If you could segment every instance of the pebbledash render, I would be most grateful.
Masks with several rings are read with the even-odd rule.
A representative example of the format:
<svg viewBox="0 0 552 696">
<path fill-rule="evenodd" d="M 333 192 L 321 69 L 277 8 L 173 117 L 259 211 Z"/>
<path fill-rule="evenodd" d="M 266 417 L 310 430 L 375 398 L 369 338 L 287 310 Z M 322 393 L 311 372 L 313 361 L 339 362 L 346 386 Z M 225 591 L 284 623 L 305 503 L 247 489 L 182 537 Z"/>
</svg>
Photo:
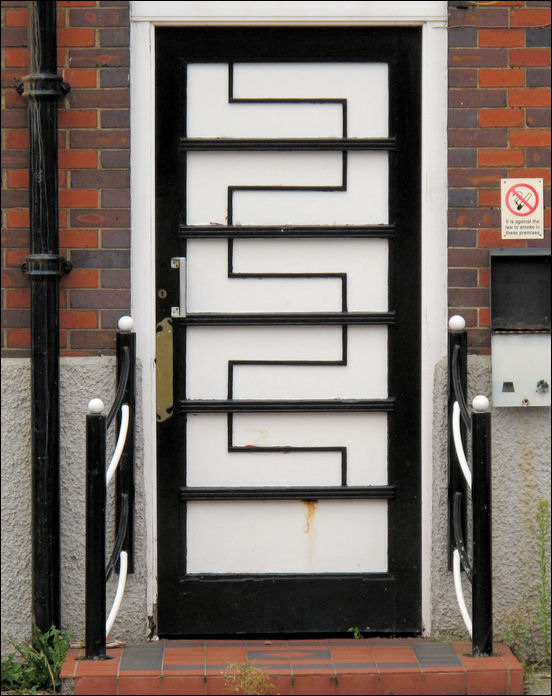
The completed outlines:
<svg viewBox="0 0 552 696">
<path fill-rule="evenodd" d="M 155 398 L 155 296 L 164 297 L 155 283 L 155 219 L 156 27 L 265 26 L 420 27 L 421 55 L 421 252 L 420 324 L 421 424 L 421 633 L 467 635 L 456 601 L 448 560 L 447 455 L 447 319 L 462 314 L 468 329 L 468 404 L 478 393 L 492 397 L 491 342 L 490 251 L 498 249 L 550 249 L 550 2 L 427 2 L 323 3 L 324 11 L 314 3 L 261 2 L 244 16 L 240 2 L 116 2 L 93 1 L 57 2 L 58 72 L 72 89 L 59 103 L 59 250 L 73 268 L 60 282 L 61 504 L 61 624 L 77 638 L 84 637 L 84 600 L 85 420 L 89 399 L 99 397 L 108 405 L 114 397 L 114 344 L 118 318 L 133 315 L 138 345 L 137 387 L 135 572 L 129 576 L 124 599 L 112 632 L 119 640 L 140 641 L 157 633 L 158 519 Z M 29 253 L 27 104 L 14 87 L 28 71 L 27 31 L 28 3 L 2 0 L 2 529 L 2 644 L 29 636 L 31 623 L 30 289 L 21 267 Z M 495 639 L 504 639 L 511 621 L 535 583 L 535 513 L 540 500 L 550 500 L 550 407 L 492 407 L 492 528 Z M 501 234 L 501 179 L 543 179 L 544 238 L 505 240 Z M 114 595 L 116 577 L 108 583 L 108 607 Z"/>
</svg>

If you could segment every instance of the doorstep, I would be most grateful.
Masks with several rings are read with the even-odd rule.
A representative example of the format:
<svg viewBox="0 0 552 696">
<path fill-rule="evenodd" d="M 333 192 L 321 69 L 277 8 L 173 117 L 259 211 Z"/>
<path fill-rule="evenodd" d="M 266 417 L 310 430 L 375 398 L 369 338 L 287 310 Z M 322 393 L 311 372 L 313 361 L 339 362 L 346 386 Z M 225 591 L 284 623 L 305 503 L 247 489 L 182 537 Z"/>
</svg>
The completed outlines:
<svg viewBox="0 0 552 696">
<path fill-rule="evenodd" d="M 267 640 L 165 640 L 108 649 L 106 661 L 85 661 L 83 649 L 70 649 L 62 670 L 62 694 L 155 694 L 204 695 L 225 693 L 224 671 L 229 664 L 251 664 L 267 673 L 273 681 L 276 693 L 281 695 L 318 694 L 523 694 L 523 669 L 506 645 L 495 644 L 493 657 L 475 658 L 471 656 L 471 643 L 438 642 L 425 639 L 348 639 Z"/>
</svg>

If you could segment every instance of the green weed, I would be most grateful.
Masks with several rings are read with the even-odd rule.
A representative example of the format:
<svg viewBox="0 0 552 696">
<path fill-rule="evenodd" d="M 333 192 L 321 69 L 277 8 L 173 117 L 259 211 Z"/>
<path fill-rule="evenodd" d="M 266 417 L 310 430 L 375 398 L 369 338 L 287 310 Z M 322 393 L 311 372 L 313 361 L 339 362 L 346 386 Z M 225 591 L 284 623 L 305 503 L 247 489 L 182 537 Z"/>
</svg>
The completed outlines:
<svg viewBox="0 0 552 696">
<path fill-rule="evenodd" d="M 256 695 L 276 695 L 275 686 L 270 677 L 266 673 L 250 664 L 229 664 L 224 672 L 225 686 L 225 693 L 233 694 Z"/>
<path fill-rule="evenodd" d="M 354 640 L 355 639 L 362 639 L 363 637 L 362 633 L 361 633 L 359 628 L 355 626 L 356 627 L 352 627 L 348 628 L 348 631 L 353 633 Z"/>
<path fill-rule="evenodd" d="M 506 633 L 506 640 L 526 670 L 530 671 L 540 666 L 551 665 L 551 643 L 550 639 L 551 625 L 550 549 L 551 535 L 550 502 L 542 499 L 537 506 L 534 523 L 531 527 L 535 542 L 534 569 L 533 575 L 534 581 L 511 615 Z"/>
<path fill-rule="evenodd" d="M 544 658 L 545 663 L 550 665 L 551 657 L 551 600 L 550 567 L 551 519 L 550 502 L 542 500 L 538 504 L 535 522 L 533 529 L 537 543 L 537 582 L 536 586 L 537 604 L 537 621 L 543 644 Z"/>
<path fill-rule="evenodd" d="M 9 641 L 16 650 L 1 661 L 1 679 L 2 687 L 14 689 L 20 693 L 35 694 L 38 689 L 49 688 L 56 690 L 60 684 L 60 672 L 68 649 L 70 637 L 62 634 L 58 629 L 53 626 L 44 634 L 37 627 L 33 625 L 33 643 L 16 643 Z"/>
</svg>

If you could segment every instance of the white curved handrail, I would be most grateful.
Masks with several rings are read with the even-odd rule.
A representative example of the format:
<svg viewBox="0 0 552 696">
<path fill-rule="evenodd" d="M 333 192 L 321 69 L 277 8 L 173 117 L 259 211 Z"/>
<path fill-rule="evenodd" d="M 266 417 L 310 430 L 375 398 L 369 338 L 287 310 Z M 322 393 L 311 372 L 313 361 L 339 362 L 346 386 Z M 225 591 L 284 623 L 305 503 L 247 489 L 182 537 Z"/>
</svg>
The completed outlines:
<svg viewBox="0 0 552 696">
<path fill-rule="evenodd" d="M 472 638 L 472 621 L 466 606 L 461 581 L 461 564 L 459 551 L 456 548 L 453 553 L 453 570 L 454 582 L 457 600 L 460 610 L 463 619 L 469 634 Z"/>
<path fill-rule="evenodd" d="M 119 578 L 116 593 L 112 607 L 106 623 L 106 637 L 110 632 L 122 601 L 126 583 L 128 563 L 128 555 L 126 551 L 121 551 L 120 558 Z"/>
<path fill-rule="evenodd" d="M 128 430 L 130 410 L 128 404 L 123 404 L 121 408 L 121 424 L 115 449 L 109 466 L 106 473 L 106 485 L 109 484 L 115 472 L 121 457 L 124 447 Z"/>
<path fill-rule="evenodd" d="M 453 407 L 452 422 L 453 436 L 456 453 L 462 472 L 471 491 L 472 483 L 472 475 L 468 465 L 463 446 L 460 430 L 460 408 L 458 402 L 455 400 Z"/>
</svg>

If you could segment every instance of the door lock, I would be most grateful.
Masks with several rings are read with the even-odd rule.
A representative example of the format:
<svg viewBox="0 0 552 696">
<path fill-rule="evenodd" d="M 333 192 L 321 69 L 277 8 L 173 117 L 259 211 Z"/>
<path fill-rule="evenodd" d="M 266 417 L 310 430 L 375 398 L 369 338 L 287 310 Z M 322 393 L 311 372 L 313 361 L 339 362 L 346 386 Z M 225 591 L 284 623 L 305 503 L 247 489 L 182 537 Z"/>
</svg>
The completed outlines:
<svg viewBox="0 0 552 696">
<path fill-rule="evenodd" d="M 173 257 L 171 260 L 171 268 L 179 270 L 179 306 L 175 306 L 171 307 L 171 317 L 176 318 L 182 318 L 186 317 L 186 257 Z"/>
</svg>

